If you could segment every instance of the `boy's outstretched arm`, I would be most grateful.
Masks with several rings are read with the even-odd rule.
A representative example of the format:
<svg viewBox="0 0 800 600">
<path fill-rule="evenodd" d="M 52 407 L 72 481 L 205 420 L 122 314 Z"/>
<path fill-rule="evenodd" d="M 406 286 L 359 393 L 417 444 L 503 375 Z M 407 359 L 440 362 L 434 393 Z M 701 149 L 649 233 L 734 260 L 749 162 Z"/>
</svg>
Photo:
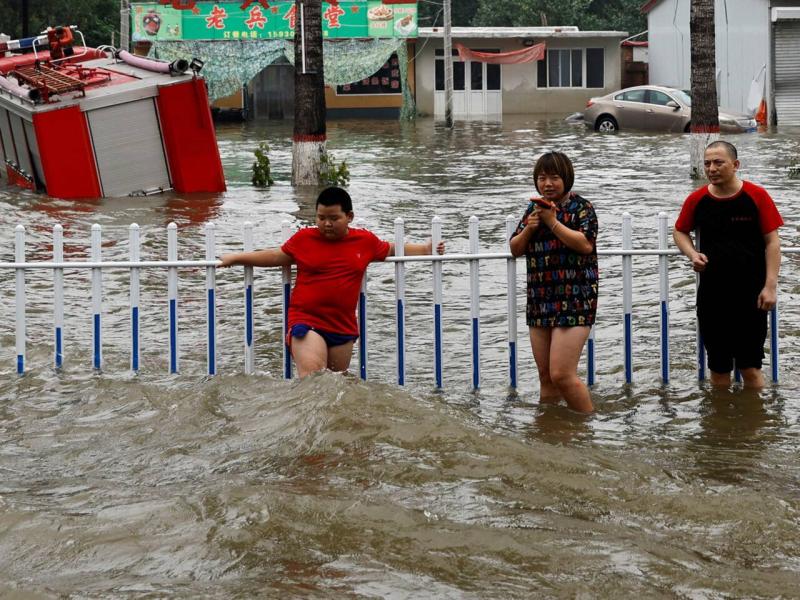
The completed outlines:
<svg viewBox="0 0 800 600">
<path fill-rule="evenodd" d="M 404 243 L 404 255 L 409 256 L 426 256 L 432 254 L 432 243 L 429 239 L 426 243 Z M 445 245 L 444 241 L 440 241 L 437 245 L 436 252 L 441 255 L 445 253 Z M 390 243 L 390 249 L 387 256 L 395 256 L 395 244 Z"/>
<path fill-rule="evenodd" d="M 270 267 L 289 266 L 294 262 L 292 257 L 277 248 L 256 251 L 226 254 L 221 257 L 221 262 L 220 267 L 228 267 L 236 265 L 259 267 Z"/>
</svg>

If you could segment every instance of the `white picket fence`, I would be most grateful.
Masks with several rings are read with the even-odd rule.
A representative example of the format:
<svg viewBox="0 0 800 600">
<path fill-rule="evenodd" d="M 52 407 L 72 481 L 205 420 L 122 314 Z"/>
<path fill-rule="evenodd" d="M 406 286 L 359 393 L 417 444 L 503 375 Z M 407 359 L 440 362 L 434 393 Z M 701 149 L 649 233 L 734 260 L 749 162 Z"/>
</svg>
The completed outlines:
<svg viewBox="0 0 800 600">
<path fill-rule="evenodd" d="M 178 260 L 177 226 L 171 222 L 167 227 L 167 260 L 142 261 L 140 249 L 140 228 L 136 223 L 129 226 L 129 261 L 102 261 L 101 228 L 97 223 L 91 227 L 90 261 L 64 261 L 64 238 L 61 224 L 53 228 L 53 262 L 26 262 L 25 229 L 20 224 L 15 231 L 15 261 L 0 264 L 0 269 L 15 269 L 16 372 L 21 375 L 26 372 L 26 275 L 28 271 L 44 270 L 53 272 L 53 365 L 58 370 L 64 365 L 64 270 L 87 270 L 91 271 L 92 367 L 98 371 L 103 368 L 103 270 L 128 269 L 130 276 L 130 369 L 138 373 L 141 363 L 140 316 L 140 275 L 142 269 L 167 269 L 168 363 L 171 374 L 180 372 L 178 308 L 179 304 L 178 269 L 205 268 L 207 374 L 217 375 L 216 270 L 219 264 L 216 252 L 216 232 L 213 222 L 205 225 L 205 256 L 203 260 Z M 507 288 L 507 327 L 508 385 L 517 388 L 517 262 L 509 252 L 480 253 L 479 220 L 473 215 L 469 220 L 469 253 L 426 256 L 404 256 L 404 220 L 395 219 L 394 241 L 397 255 L 386 260 L 394 263 L 396 342 L 396 383 L 406 384 L 406 262 L 427 262 L 431 264 L 433 293 L 433 379 L 437 388 L 443 387 L 442 266 L 445 261 L 467 262 L 469 266 L 470 304 L 471 384 L 475 390 L 481 387 L 481 315 L 479 266 L 482 261 L 505 261 Z M 633 370 L 633 256 L 658 256 L 660 319 L 660 375 L 664 384 L 670 380 L 669 270 L 668 259 L 680 253 L 668 244 L 669 234 L 666 212 L 658 215 L 658 247 L 654 249 L 632 249 L 632 217 L 625 212 L 622 222 L 622 249 L 599 250 L 598 255 L 620 257 L 622 264 L 622 308 L 625 382 L 631 383 Z M 245 267 L 243 280 L 244 372 L 249 374 L 255 371 L 254 322 L 254 273 L 252 267 Z M 365 275 L 358 304 L 359 339 L 358 348 L 359 376 L 367 380 L 368 366 L 367 309 L 367 279 Z M 770 367 L 772 380 L 777 382 L 779 373 L 778 310 L 777 306 L 770 313 Z M 283 333 L 287 327 L 286 315 L 291 293 L 291 266 L 282 269 L 282 299 Z M 596 380 L 594 327 L 586 346 L 587 383 L 592 386 Z M 705 355 L 698 332 L 696 345 L 698 379 L 705 379 Z M 242 231 L 242 250 L 253 251 L 253 224 L 245 222 Z M 292 364 L 289 349 L 283 345 L 283 377 L 292 378 Z M 431 228 L 433 248 L 442 238 L 442 222 L 434 216 Z M 513 233 L 518 217 L 508 216 L 505 222 L 506 240 Z M 282 222 L 282 239 L 287 240 L 291 233 L 289 222 Z M 783 254 L 800 253 L 800 248 L 783 248 Z"/>
</svg>

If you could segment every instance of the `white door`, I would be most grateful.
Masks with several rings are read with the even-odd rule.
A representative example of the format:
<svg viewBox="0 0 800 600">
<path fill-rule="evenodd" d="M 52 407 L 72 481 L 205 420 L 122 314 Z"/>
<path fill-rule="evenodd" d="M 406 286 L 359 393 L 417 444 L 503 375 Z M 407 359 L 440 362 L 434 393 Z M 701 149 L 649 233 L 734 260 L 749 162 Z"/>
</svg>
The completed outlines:
<svg viewBox="0 0 800 600">
<path fill-rule="evenodd" d="M 453 71 L 453 118 L 482 120 L 489 119 L 500 119 L 502 114 L 501 66 L 474 61 L 460 61 L 454 50 Z M 444 60 L 443 53 L 437 50 L 435 70 L 434 117 L 443 118 L 445 105 L 444 92 Z M 498 52 L 495 50 L 480 50 L 484 52 Z"/>
</svg>

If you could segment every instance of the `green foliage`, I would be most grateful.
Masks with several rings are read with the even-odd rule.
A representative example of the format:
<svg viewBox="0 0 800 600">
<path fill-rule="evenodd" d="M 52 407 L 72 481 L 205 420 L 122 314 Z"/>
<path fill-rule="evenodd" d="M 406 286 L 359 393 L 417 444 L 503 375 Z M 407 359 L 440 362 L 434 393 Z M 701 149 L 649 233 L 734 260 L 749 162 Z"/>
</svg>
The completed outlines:
<svg viewBox="0 0 800 600">
<path fill-rule="evenodd" d="M 350 173 L 344 160 L 337 168 L 335 158 L 327 152 L 323 152 L 320 161 L 320 184 L 326 185 L 345 186 L 350 182 Z"/>
<path fill-rule="evenodd" d="M 119 27 L 120 23 L 119 0 L 29 0 L 29 25 L 28 32 L 30 36 L 37 35 L 49 26 L 75 25 L 83 32 L 88 46 L 96 46 L 110 43 L 114 31 L 115 42 L 119 44 Z M 0 32 L 8 34 L 14 39 L 22 37 L 22 25 L 21 12 L 22 0 L 5 0 L 0 2 Z"/>
<path fill-rule="evenodd" d="M 460 0 L 453 2 L 452 17 L 453 26 L 542 26 L 544 18 L 549 26 L 577 26 L 582 30 L 606 30 L 627 31 L 632 34 L 638 33 L 647 29 L 646 18 L 640 11 L 643 0 Z M 422 26 L 442 26 L 441 5 L 437 3 L 419 2 L 419 21 Z"/>
<path fill-rule="evenodd" d="M 256 159 L 252 166 L 253 175 L 252 178 L 252 184 L 257 187 L 265 187 L 273 185 L 274 181 L 271 176 L 270 167 L 270 161 L 268 154 L 269 148 L 267 144 L 262 142 L 254 152 Z"/>
<path fill-rule="evenodd" d="M 452 2 L 452 26 L 470 26 L 476 11 L 481 0 L 456 0 Z M 441 26 L 443 23 L 443 14 L 441 2 L 428 2 L 418 1 L 418 8 L 419 16 L 418 18 L 420 25 L 424 27 Z"/>
</svg>

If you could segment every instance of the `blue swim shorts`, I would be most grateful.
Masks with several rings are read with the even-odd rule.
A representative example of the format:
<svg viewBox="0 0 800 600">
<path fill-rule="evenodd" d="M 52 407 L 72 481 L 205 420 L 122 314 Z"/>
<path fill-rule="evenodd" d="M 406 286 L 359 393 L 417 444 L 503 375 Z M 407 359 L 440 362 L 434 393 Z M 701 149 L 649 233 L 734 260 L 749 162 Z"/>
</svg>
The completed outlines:
<svg viewBox="0 0 800 600">
<path fill-rule="evenodd" d="M 346 335 L 328 332 L 319 329 L 305 324 L 300 323 L 293 325 L 287 337 L 287 344 L 291 346 L 291 337 L 304 338 L 309 331 L 313 331 L 321 336 L 325 340 L 327 347 L 332 347 L 342 345 L 357 340 L 359 336 L 350 335 Z"/>
</svg>

